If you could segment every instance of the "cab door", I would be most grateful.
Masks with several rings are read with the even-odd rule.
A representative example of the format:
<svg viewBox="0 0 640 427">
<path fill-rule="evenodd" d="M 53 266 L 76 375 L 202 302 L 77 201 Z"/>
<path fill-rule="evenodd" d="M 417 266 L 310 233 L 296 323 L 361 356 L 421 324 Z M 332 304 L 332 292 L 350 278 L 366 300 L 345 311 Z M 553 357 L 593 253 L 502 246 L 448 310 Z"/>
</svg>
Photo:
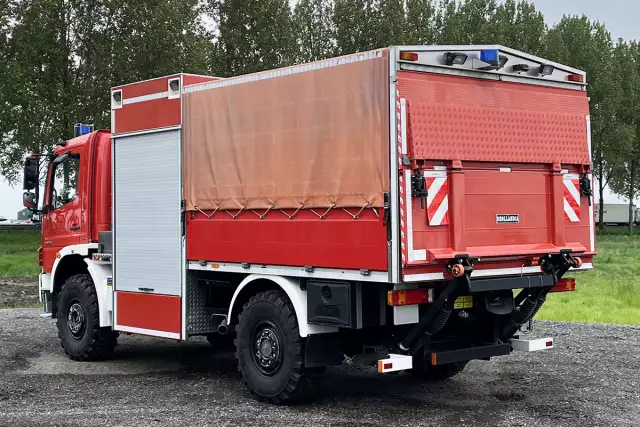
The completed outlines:
<svg viewBox="0 0 640 427">
<path fill-rule="evenodd" d="M 83 204 L 82 197 L 84 184 L 81 174 L 81 165 L 84 155 L 84 147 L 78 147 L 55 157 L 49 166 L 44 202 L 44 214 L 42 220 L 43 250 L 43 267 L 45 272 L 51 272 L 57 253 L 64 247 L 81 243 L 87 243 L 81 241 L 86 224 L 83 220 Z"/>
</svg>

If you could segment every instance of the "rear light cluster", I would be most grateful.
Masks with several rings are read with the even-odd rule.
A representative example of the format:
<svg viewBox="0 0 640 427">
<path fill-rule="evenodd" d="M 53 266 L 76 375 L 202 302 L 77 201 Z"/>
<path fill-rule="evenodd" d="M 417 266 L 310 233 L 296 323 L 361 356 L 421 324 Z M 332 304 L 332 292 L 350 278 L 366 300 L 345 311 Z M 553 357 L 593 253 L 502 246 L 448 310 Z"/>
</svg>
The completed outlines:
<svg viewBox="0 0 640 427">
<path fill-rule="evenodd" d="M 387 301 L 389 306 L 399 306 L 432 303 L 434 299 L 433 294 L 433 289 L 411 289 L 409 290 L 397 290 L 389 291 L 387 295 Z"/>
<path fill-rule="evenodd" d="M 37 251 L 38 257 L 38 264 L 39 266 L 43 266 L 43 252 L 42 247 L 39 247 Z"/>
<path fill-rule="evenodd" d="M 558 284 L 553 287 L 550 292 L 564 292 L 575 291 L 576 289 L 576 282 L 575 278 L 563 278 L 558 281 Z"/>
</svg>

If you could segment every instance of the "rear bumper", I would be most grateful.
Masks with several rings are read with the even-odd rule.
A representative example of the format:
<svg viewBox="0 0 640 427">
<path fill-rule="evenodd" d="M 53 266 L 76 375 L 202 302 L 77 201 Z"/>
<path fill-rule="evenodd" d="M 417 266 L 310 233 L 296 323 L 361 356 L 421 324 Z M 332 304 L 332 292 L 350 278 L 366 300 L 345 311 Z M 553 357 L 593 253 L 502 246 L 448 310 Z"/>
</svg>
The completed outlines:
<svg viewBox="0 0 640 427">
<path fill-rule="evenodd" d="M 550 287 L 555 284 L 553 276 L 548 274 L 541 275 L 536 275 L 517 277 L 488 278 L 478 279 L 471 279 L 468 292 L 473 293 L 504 290 L 537 288 L 540 287 Z"/>
</svg>

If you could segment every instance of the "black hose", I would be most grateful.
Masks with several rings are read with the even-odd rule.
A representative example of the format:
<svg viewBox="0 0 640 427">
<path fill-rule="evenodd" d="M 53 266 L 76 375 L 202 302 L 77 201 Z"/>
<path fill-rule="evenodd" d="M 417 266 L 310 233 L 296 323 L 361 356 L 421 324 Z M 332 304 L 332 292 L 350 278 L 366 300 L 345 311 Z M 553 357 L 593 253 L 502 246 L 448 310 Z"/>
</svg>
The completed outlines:
<svg viewBox="0 0 640 427">
<path fill-rule="evenodd" d="M 535 315 L 543 303 L 545 298 L 543 297 L 542 303 L 539 304 L 539 298 L 542 294 L 538 295 L 528 295 L 521 306 L 514 312 L 509 321 L 502 329 L 501 337 L 503 341 L 510 338 L 522 325 Z"/>
<path fill-rule="evenodd" d="M 443 308 L 436 316 L 432 322 L 425 327 L 425 333 L 430 335 L 434 335 L 440 331 L 445 325 L 449 319 L 453 311 L 452 307 L 449 305 Z"/>
</svg>

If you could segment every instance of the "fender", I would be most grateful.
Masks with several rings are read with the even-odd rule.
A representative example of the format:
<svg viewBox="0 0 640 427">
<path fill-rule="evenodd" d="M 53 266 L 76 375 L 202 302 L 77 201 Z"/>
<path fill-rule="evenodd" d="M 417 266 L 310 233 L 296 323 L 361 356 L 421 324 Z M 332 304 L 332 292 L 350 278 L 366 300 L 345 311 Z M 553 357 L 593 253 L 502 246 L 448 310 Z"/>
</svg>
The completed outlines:
<svg viewBox="0 0 640 427">
<path fill-rule="evenodd" d="M 236 289 L 232 298 L 228 313 L 227 319 L 232 319 L 232 316 L 237 297 L 242 292 L 243 288 L 252 282 L 258 280 L 267 280 L 272 282 L 282 289 L 287 294 L 293 305 L 298 322 L 300 337 L 305 337 L 316 334 L 337 332 L 339 328 L 309 324 L 307 321 L 307 305 L 306 292 L 300 289 L 299 279 L 286 278 L 281 276 L 264 275 L 254 274 L 245 278 Z"/>
<path fill-rule="evenodd" d="M 112 267 L 111 263 L 100 262 L 91 260 L 88 256 L 90 251 L 98 249 L 98 243 L 89 243 L 87 244 L 82 244 L 66 246 L 58 252 L 59 255 L 54 262 L 50 276 L 45 273 L 41 275 L 42 290 L 48 290 L 52 293 L 56 277 L 57 270 L 62 259 L 67 256 L 77 255 L 82 257 L 87 266 L 87 270 L 92 278 L 97 293 L 99 314 L 99 321 L 100 327 L 105 327 L 112 326 L 112 315 L 113 307 L 112 288 L 107 283 L 107 278 L 112 276 Z M 50 289 L 45 289 L 46 285 Z M 42 277 L 45 275 L 50 277 Z"/>
<path fill-rule="evenodd" d="M 51 278 L 50 283 L 51 288 L 50 291 L 53 291 L 53 284 L 55 283 L 55 279 L 56 271 L 60 262 L 65 256 L 74 255 L 78 255 L 84 258 L 88 256 L 90 250 L 98 249 L 99 245 L 98 243 L 89 243 L 85 244 L 80 244 L 67 246 L 62 248 L 58 253 L 54 262 L 51 273 Z"/>
<path fill-rule="evenodd" d="M 97 295 L 98 300 L 99 322 L 99 327 L 112 327 L 113 299 L 113 293 L 111 284 L 108 280 L 112 275 L 112 264 L 99 261 L 94 261 L 88 258 L 83 259 L 87 265 L 87 269 L 92 278 Z"/>
</svg>

